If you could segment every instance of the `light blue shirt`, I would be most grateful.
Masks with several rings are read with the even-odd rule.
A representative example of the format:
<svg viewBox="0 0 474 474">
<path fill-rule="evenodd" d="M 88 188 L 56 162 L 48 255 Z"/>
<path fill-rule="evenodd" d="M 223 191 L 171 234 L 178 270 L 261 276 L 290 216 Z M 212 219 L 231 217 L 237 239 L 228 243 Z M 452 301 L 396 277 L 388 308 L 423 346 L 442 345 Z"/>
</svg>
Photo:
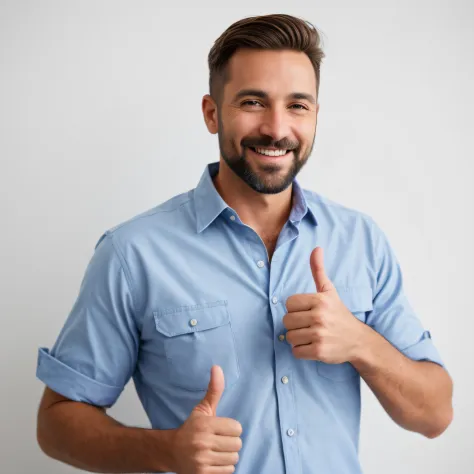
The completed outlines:
<svg viewBox="0 0 474 474">
<path fill-rule="evenodd" d="M 75 303 L 52 349 L 39 348 L 37 375 L 48 387 L 71 399 L 101 406 L 112 406 L 131 377 L 154 429 L 172 429 L 181 425 L 206 392 L 213 363 L 222 366 L 227 384 L 216 415 L 233 418 L 241 423 L 243 445 L 235 472 L 242 474 L 361 474 L 358 454 L 360 419 L 360 375 L 350 363 L 334 364 L 294 358 L 282 320 L 286 312 L 285 300 L 293 294 L 316 292 L 308 257 L 316 246 L 323 246 L 326 272 L 344 303 L 354 316 L 381 334 L 407 357 L 443 364 L 432 342 L 404 295 L 401 269 L 385 235 L 371 217 L 334 202 L 293 182 L 293 208 L 281 232 L 270 264 L 263 241 L 218 194 L 211 178 L 218 171 L 219 163 L 208 164 L 197 187 L 103 233 L 86 270 Z"/>
</svg>

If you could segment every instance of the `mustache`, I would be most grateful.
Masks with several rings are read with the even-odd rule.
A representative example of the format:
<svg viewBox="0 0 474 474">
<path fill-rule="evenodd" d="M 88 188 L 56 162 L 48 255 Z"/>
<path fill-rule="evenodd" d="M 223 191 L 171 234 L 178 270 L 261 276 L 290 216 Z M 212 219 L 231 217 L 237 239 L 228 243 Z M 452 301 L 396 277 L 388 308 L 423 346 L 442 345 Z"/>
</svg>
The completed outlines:
<svg viewBox="0 0 474 474">
<path fill-rule="evenodd" d="M 274 141 L 271 137 L 249 137 L 242 140 L 240 144 L 244 147 L 254 147 L 252 148 L 261 147 L 271 147 L 279 149 L 289 150 L 293 150 L 299 147 L 299 142 L 294 142 L 286 138 L 282 139 L 278 141 Z"/>
</svg>

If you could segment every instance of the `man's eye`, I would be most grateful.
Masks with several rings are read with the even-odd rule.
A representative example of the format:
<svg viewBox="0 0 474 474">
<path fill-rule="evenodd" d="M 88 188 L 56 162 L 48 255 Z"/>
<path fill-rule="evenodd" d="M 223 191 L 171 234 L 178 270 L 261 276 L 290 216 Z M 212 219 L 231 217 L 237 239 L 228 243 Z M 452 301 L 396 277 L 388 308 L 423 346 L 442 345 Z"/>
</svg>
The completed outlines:
<svg viewBox="0 0 474 474">
<path fill-rule="evenodd" d="M 309 110 L 304 105 L 300 104 L 294 104 L 290 107 L 297 107 L 297 110 Z"/>
<path fill-rule="evenodd" d="M 249 100 L 242 102 L 241 106 L 242 105 L 261 105 L 258 101 L 254 100 Z"/>
<path fill-rule="evenodd" d="M 252 107 L 253 106 L 263 106 L 261 103 L 255 100 L 247 100 L 241 103 L 242 106 L 247 105 Z M 302 104 L 293 104 L 289 107 L 292 108 L 293 108 L 297 110 L 308 110 L 308 108 Z"/>
</svg>

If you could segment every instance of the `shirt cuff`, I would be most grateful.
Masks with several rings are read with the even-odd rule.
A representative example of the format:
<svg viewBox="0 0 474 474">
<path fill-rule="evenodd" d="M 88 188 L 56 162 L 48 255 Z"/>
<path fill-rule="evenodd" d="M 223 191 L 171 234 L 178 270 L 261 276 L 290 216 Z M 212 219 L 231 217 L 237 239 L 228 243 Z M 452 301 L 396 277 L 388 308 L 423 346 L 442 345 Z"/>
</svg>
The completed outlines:
<svg viewBox="0 0 474 474">
<path fill-rule="evenodd" d="M 440 356 L 438 351 L 432 342 L 431 337 L 429 331 L 425 331 L 422 336 L 421 340 L 417 343 L 401 351 L 404 355 L 411 359 L 416 361 L 420 361 L 424 360 L 429 361 L 436 363 L 442 367 L 446 369 L 446 368 Z"/>
<path fill-rule="evenodd" d="M 124 387 L 111 386 L 96 381 L 71 368 L 51 355 L 47 348 L 40 348 L 38 352 L 38 356 L 36 376 L 50 388 L 54 391 L 72 400 L 76 401 L 83 402 L 97 406 L 108 407 L 112 406 L 118 398 Z"/>
</svg>

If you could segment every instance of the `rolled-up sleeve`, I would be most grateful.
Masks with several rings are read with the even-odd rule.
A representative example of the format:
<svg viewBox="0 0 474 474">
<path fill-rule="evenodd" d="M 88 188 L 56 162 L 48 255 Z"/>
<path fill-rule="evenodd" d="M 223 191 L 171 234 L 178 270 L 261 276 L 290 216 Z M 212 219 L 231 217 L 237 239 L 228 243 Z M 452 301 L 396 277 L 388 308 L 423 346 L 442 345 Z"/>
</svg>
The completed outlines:
<svg viewBox="0 0 474 474">
<path fill-rule="evenodd" d="M 430 332 L 424 328 L 420 320 L 411 306 L 404 292 L 402 272 L 397 258 L 385 234 L 374 221 L 372 225 L 374 247 L 375 275 L 375 288 L 373 302 L 373 309 L 367 316 L 367 324 L 377 331 L 399 350 L 410 359 L 418 361 L 424 360 L 433 362 L 445 367 L 438 351 L 432 341 Z"/>
<path fill-rule="evenodd" d="M 99 406 L 112 406 L 133 374 L 137 359 L 139 336 L 136 320 L 132 281 L 113 234 L 106 231 L 99 240 L 82 280 L 77 298 L 56 341 L 50 351 L 44 347 L 39 348 L 36 374 L 38 378 L 53 390 L 73 400 L 84 402 Z"/>
</svg>

